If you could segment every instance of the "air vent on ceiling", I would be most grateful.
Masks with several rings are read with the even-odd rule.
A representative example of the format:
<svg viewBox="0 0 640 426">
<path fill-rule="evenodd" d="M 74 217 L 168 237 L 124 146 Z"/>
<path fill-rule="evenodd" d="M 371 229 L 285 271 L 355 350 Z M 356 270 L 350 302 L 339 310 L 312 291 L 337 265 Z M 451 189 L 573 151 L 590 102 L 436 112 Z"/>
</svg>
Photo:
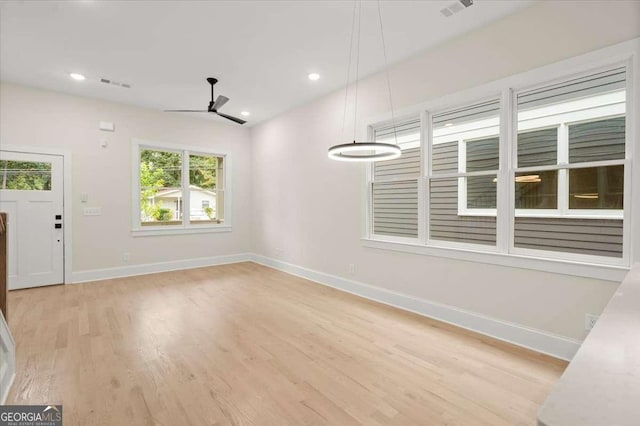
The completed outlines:
<svg viewBox="0 0 640 426">
<path fill-rule="evenodd" d="M 116 81 L 104 78 L 102 78 L 101 77 L 100 82 L 103 83 L 120 87 L 127 88 L 131 88 L 131 85 L 127 83 L 121 82 Z"/>
<path fill-rule="evenodd" d="M 440 11 L 443 16 L 448 17 L 452 16 L 454 14 L 459 12 L 472 5 L 473 5 L 473 0 L 458 0 Z"/>
</svg>

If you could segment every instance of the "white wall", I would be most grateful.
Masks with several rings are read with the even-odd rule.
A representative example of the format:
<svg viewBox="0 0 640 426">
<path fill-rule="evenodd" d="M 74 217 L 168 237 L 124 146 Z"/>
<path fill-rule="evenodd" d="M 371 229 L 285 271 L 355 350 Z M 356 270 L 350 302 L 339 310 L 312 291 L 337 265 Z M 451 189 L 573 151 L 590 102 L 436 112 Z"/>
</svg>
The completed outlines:
<svg viewBox="0 0 640 426">
<path fill-rule="evenodd" d="M 249 131 L 245 128 L 113 103 L 83 98 L 6 83 L 0 84 L 0 145 L 7 144 L 72 150 L 72 198 L 73 212 L 73 272 L 77 272 L 161 262 L 244 253 L 249 252 L 251 246 L 250 219 L 250 154 Z M 131 175 L 132 171 L 131 142 L 133 138 L 202 147 L 228 153 L 232 157 L 233 213 L 233 232 L 165 236 L 131 237 Z M 102 206 L 102 216 L 83 216 L 84 206 Z M 115 123 L 115 133 L 98 131 L 98 121 L 111 121 Z M 81 203 L 80 193 L 87 193 L 90 201 L 86 204 Z M 126 264 L 121 257 L 124 252 L 130 253 L 130 261 Z M 100 139 L 108 139 L 108 148 L 100 147 Z"/>
<path fill-rule="evenodd" d="M 339 92 L 298 108 L 251 129 L 254 224 L 254 252 L 273 258 L 281 256 L 285 261 L 318 271 L 344 277 L 510 322 L 576 339 L 584 338 L 584 313 L 600 313 L 615 290 L 617 283 L 536 271 L 365 248 L 361 246 L 362 198 L 362 169 L 357 165 L 327 160 L 326 149 L 337 142 L 342 116 L 344 92 Z M 415 58 L 390 68 L 395 106 L 399 109 L 636 37 L 640 34 L 640 2 L 579 2 L 542 2 L 496 23 L 426 52 Z M 388 112 L 385 75 L 375 75 L 361 83 L 359 90 L 359 116 L 361 120 Z M 347 275 L 348 263 L 355 263 L 355 276 Z"/>
</svg>

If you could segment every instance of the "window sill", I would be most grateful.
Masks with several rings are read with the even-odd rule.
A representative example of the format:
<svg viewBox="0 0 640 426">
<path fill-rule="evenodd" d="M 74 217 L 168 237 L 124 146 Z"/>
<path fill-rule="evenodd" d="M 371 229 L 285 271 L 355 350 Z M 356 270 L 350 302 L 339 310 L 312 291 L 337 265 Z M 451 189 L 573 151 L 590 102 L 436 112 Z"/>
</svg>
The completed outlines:
<svg viewBox="0 0 640 426">
<path fill-rule="evenodd" d="M 418 243 L 382 241 L 377 239 L 363 238 L 361 240 L 364 247 L 396 251 L 429 256 L 449 258 L 480 263 L 490 264 L 576 276 L 612 281 L 620 283 L 629 270 L 629 267 L 620 265 L 610 265 L 576 261 L 527 256 L 514 254 L 481 251 L 464 248 L 457 248 L 426 246 Z"/>
<path fill-rule="evenodd" d="M 165 235 L 179 235 L 198 234 L 207 233 L 232 232 L 232 225 L 217 225 L 215 226 L 195 226 L 185 227 L 181 226 L 169 227 L 165 226 L 153 227 L 146 226 L 143 228 L 133 229 L 131 232 L 131 236 L 136 237 L 158 236 Z"/>
</svg>

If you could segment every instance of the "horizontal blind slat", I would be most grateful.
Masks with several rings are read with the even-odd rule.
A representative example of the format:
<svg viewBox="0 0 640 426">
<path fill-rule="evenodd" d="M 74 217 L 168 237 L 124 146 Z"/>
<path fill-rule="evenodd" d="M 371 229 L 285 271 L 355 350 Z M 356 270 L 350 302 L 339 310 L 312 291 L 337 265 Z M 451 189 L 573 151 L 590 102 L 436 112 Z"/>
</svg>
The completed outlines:
<svg viewBox="0 0 640 426">
<path fill-rule="evenodd" d="M 519 93 L 517 97 L 518 109 L 525 109 L 532 108 L 541 105 L 545 105 L 607 92 L 624 89 L 626 84 L 626 73 L 625 68 L 619 68 L 602 72 L 533 90 Z"/>
</svg>

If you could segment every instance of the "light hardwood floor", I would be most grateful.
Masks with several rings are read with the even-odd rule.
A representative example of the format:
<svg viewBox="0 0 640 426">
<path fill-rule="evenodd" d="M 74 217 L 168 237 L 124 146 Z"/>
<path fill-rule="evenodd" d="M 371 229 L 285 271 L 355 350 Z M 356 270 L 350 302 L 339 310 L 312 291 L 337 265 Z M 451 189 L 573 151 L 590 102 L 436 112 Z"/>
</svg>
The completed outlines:
<svg viewBox="0 0 640 426">
<path fill-rule="evenodd" d="M 17 375 L 7 403 L 62 404 L 65 425 L 136 424 L 186 425 L 231 424 L 284 425 L 326 424 L 411 425 L 496 425 L 535 424 L 535 413 L 567 363 L 428 319 L 346 294 L 254 263 L 245 263 L 80 284 L 9 292 L 10 324 L 17 343 Z"/>
</svg>

